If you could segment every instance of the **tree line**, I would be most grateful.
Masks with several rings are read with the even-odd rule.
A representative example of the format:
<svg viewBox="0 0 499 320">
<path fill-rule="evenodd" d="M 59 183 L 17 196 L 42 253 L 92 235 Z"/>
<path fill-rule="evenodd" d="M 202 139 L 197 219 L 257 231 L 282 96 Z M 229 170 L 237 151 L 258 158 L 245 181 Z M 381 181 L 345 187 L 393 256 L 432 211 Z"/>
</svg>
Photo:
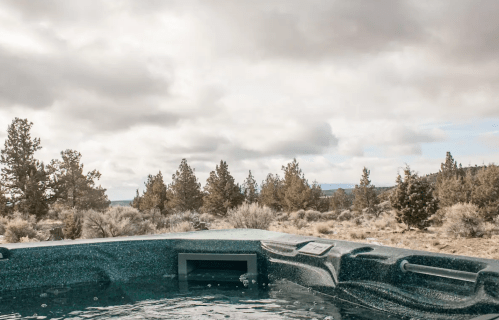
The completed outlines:
<svg viewBox="0 0 499 320">
<path fill-rule="evenodd" d="M 324 196 L 320 185 L 315 181 L 310 185 L 296 159 L 281 168 L 283 173 L 282 179 L 278 174 L 270 174 L 261 182 L 260 189 L 250 169 L 248 176 L 241 185 L 235 182 L 226 162 L 222 160 L 210 174 L 203 189 L 195 176 L 195 170 L 190 167 L 186 159 L 182 159 L 181 163 L 176 173 L 172 175 L 172 181 L 169 185 L 165 184 L 161 171 L 155 175 L 149 175 L 145 184 L 145 189 L 141 195 L 137 189 L 131 206 L 141 211 L 156 210 L 164 214 L 168 214 L 190 210 L 206 212 L 219 216 L 225 216 L 229 210 L 245 203 L 257 203 L 262 206 L 266 206 L 276 211 L 284 211 L 289 212 L 302 209 L 306 210 L 310 209 L 323 212 L 332 209 L 342 209 L 349 208 L 353 204 L 355 208 L 361 210 L 367 207 L 373 208 L 378 203 L 376 193 L 369 179 L 370 172 L 365 168 L 361 182 L 354 191 L 354 197 L 348 195 L 341 188 L 330 198 Z"/>
<path fill-rule="evenodd" d="M 454 161 L 450 152 L 447 152 L 445 160 L 436 176 L 436 182 L 431 182 L 428 176 L 419 176 L 406 165 L 403 178 L 399 173 L 393 188 L 380 194 L 376 192 L 375 187 L 369 178 L 371 172 L 364 166 L 360 182 L 355 187 L 351 195 L 346 194 L 345 190 L 339 187 L 331 197 L 324 197 L 320 186 L 315 180 L 310 186 L 296 159 L 282 167 L 283 177 L 271 173 L 262 181 L 260 191 L 251 171 L 241 186 L 235 182 L 228 169 L 227 163 L 222 160 L 211 173 L 203 190 L 186 159 L 182 159 L 179 169 L 172 177 L 172 184 L 165 185 L 161 172 L 154 176 L 149 175 L 144 192 L 140 195 L 138 189 L 131 205 L 141 211 L 154 209 L 166 214 L 188 210 L 205 212 L 224 217 L 229 210 L 244 203 L 254 203 L 271 208 L 276 211 L 292 212 L 300 209 L 321 211 L 350 209 L 359 212 L 378 216 L 382 212 L 378 206 L 381 201 L 389 201 L 390 208 L 395 209 L 397 221 L 412 227 L 423 229 L 429 226 L 432 217 L 438 210 L 459 203 L 471 203 L 477 205 L 485 221 L 490 221 L 499 215 L 499 168 L 493 164 L 488 167 L 463 168 Z"/>
<path fill-rule="evenodd" d="M 46 215 L 50 206 L 55 204 L 65 207 L 86 210 L 90 209 L 103 210 L 109 206 L 110 202 L 105 194 L 106 190 L 100 186 L 96 186 L 96 181 L 100 179 L 101 175 L 96 169 L 83 174 L 82 156 L 78 151 L 69 149 L 61 151 L 61 159 L 53 159 L 47 165 L 35 158 L 35 152 L 42 148 L 40 138 L 32 138 L 30 133 L 33 123 L 16 117 L 8 127 L 7 132 L 7 137 L 0 155 L 1 172 L 0 183 L 0 215 L 5 216 L 10 214 L 14 211 L 35 215 L 38 220 Z"/>
</svg>

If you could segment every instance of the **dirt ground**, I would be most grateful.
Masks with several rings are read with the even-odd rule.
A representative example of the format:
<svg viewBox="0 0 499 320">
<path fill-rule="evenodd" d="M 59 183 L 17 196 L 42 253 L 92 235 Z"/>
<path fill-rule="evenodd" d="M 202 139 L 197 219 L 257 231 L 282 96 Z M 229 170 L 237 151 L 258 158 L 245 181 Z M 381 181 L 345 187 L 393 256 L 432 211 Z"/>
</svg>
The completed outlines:
<svg viewBox="0 0 499 320">
<path fill-rule="evenodd" d="M 325 234 L 318 232 L 315 227 L 318 224 L 312 222 L 300 230 L 292 227 L 283 227 L 282 223 L 274 223 L 269 230 L 315 236 L 328 239 L 344 240 L 370 244 L 382 245 L 392 247 L 428 251 L 432 252 L 450 254 L 499 260 L 499 235 L 493 235 L 488 238 L 460 238 L 448 237 L 438 228 L 431 228 L 427 231 L 411 230 L 412 231 L 394 230 L 380 230 L 373 227 L 369 228 L 356 226 L 352 223 L 348 222 L 340 223 L 331 228 L 329 233 Z"/>
<path fill-rule="evenodd" d="M 381 245 L 392 247 L 441 253 L 474 257 L 499 260 L 499 235 L 492 235 L 488 238 L 457 238 L 446 236 L 444 232 L 439 228 L 430 227 L 427 231 L 414 230 L 406 231 L 402 228 L 398 228 L 394 230 L 387 228 L 384 230 L 374 227 L 357 226 L 351 221 L 346 221 L 342 222 L 332 221 L 326 223 L 322 221 L 316 222 L 308 222 L 304 227 L 300 228 L 295 227 L 292 222 L 288 221 L 281 222 L 275 221 L 270 225 L 269 230 L 293 234 L 318 237 L 328 239 L 333 239 L 351 241 L 362 243 Z M 219 229 L 232 228 L 227 222 L 221 221 L 213 224 L 210 229 Z M 318 224 L 325 224 L 329 226 L 329 233 L 322 233 L 317 231 Z"/>
</svg>

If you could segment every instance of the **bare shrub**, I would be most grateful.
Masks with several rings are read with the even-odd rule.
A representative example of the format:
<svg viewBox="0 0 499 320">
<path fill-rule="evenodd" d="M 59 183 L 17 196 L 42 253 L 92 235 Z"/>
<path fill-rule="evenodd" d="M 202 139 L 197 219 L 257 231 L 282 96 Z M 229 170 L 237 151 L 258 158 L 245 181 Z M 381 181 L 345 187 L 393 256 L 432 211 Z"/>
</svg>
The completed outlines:
<svg viewBox="0 0 499 320">
<path fill-rule="evenodd" d="M 353 239 L 365 239 L 367 237 L 365 233 L 363 232 L 357 232 L 355 231 L 350 233 L 350 237 Z"/>
<path fill-rule="evenodd" d="M 35 215 L 31 215 L 27 213 L 23 213 L 18 211 L 15 211 L 10 218 L 10 220 L 20 219 L 26 221 L 30 224 L 33 229 L 38 229 L 37 220 L 36 216 Z"/>
<path fill-rule="evenodd" d="M 373 223 L 375 227 L 379 230 L 383 230 L 387 228 L 396 229 L 397 229 L 398 224 L 395 217 L 392 215 L 387 213 L 383 213 L 385 214 L 379 216 Z"/>
<path fill-rule="evenodd" d="M 195 229 L 190 221 L 183 221 L 170 228 L 171 232 L 184 232 L 195 231 Z"/>
<path fill-rule="evenodd" d="M 290 213 L 289 218 L 292 220 L 304 219 L 305 215 L 305 210 L 301 209 L 300 210 Z"/>
<path fill-rule="evenodd" d="M 295 219 L 297 220 L 293 220 L 293 224 L 297 229 L 301 229 L 307 226 L 306 220 L 305 222 L 303 219 Z"/>
<path fill-rule="evenodd" d="M 10 243 L 15 243 L 20 242 L 21 238 L 25 237 L 32 238 L 36 238 L 37 234 L 33 227 L 32 222 L 24 220 L 18 217 L 16 217 L 8 222 L 5 229 L 5 240 Z"/>
<path fill-rule="evenodd" d="M 236 228 L 241 228 L 260 229 L 267 230 L 272 222 L 275 218 L 275 214 L 273 210 L 266 206 L 260 206 L 256 203 L 248 204 L 249 203 L 244 203 L 238 207 L 234 209 L 229 209 L 228 214 L 228 219 L 231 224 Z"/>
<path fill-rule="evenodd" d="M 467 237 L 481 237 L 484 233 L 484 223 L 483 219 L 480 215 L 478 206 L 470 203 L 457 203 L 446 210 L 445 221 L 442 226 L 448 235 Z"/>
<path fill-rule="evenodd" d="M 63 208 L 58 211 L 57 219 L 64 222 L 69 215 L 77 216 L 78 214 L 78 210 L 75 208 Z"/>
<path fill-rule="evenodd" d="M 88 239 L 95 238 L 103 238 L 110 237 L 108 230 L 107 223 L 108 225 L 107 219 L 102 212 L 100 212 L 93 210 L 89 210 L 84 213 L 83 237 Z"/>
<path fill-rule="evenodd" d="M 324 234 L 328 234 L 330 233 L 330 229 L 327 223 L 319 223 L 315 226 L 315 230 L 319 233 Z"/>
<path fill-rule="evenodd" d="M 204 213 L 200 215 L 199 219 L 202 221 L 209 223 L 211 223 L 216 220 L 216 217 L 213 215 L 208 213 Z"/>
<path fill-rule="evenodd" d="M 289 219 L 290 218 L 288 213 L 286 212 L 282 212 L 278 214 L 277 213 L 276 220 L 280 222 L 288 221 Z"/>
<path fill-rule="evenodd" d="M 445 207 L 437 210 L 428 220 L 429 220 L 431 225 L 435 227 L 442 227 L 442 226 L 444 222 L 447 210 L 450 207 Z"/>
<path fill-rule="evenodd" d="M 329 211 L 321 214 L 321 219 L 324 220 L 333 220 L 337 218 L 338 214 L 337 212 L 333 211 Z"/>
<path fill-rule="evenodd" d="M 84 213 L 83 234 L 84 238 L 99 238 L 125 236 L 141 235 L 151 233 L 154 229 L 154 225 L 148 221 L 144 220 L 142 214 L 137 209 L 130 207 L 125 207 L 118 206 L 110 208 L 107 212 L 98 212 L 93 210 L 89 210 Z"/>
<path fill-rule="evenodd" d="M 321 214 L 319 211 L 313 210 L 307 210 L 305 213 L 304 217 L 308 222 L 317 221 L 321 218 Z"/>
<path fill-rule="evenodd" d="M 349 210 L 345 210 L 341 212 L 337 219 L 340 221 L 342 221 L 351 220 L 354 216 L 354 214 Z"/>
<path fill-rule="evenodd" d="M 160 212 L 162 211 L 158 208 L 153 208 L 148 210 L 147 210 L 143 213 L 142 217 L 145 221 L 149 221 L 153 226 L 156 230 L 164 229 L 169 228 L 170 224 L 169 223 L 169 218 Z"/>
<path fill-rule="evenodd" d="M 353 221 L 356 226 L 360 226 L 364 223 L 364 219 L 365 220 L 363 216 L 358 216 L 354 218 Z"/>
<path fill-rule="evenodd" d="M 40 240 L 35 237 L 36 238 L 31 238 L 28 236 L 24 236 L 26 237 L 21 237 L 19 242 L 21 243 L 36 242 L 40 242 Z"/>
<path fill-rule="evenodd" d="M 184 211 L 186 212 L 177 213 L 169 216 L 167 221 L 168 227 L 171 231 L 178 225 L 184 222 L 190 223 L 194 230 L 207 230 L 208 228 L 209 222 L 205 221 L 201 219 L 201 215 L 197 212 L 193 211 Z M 203 214 L 204 217 L 207 217 L 208 214 Z"/>
</svg>

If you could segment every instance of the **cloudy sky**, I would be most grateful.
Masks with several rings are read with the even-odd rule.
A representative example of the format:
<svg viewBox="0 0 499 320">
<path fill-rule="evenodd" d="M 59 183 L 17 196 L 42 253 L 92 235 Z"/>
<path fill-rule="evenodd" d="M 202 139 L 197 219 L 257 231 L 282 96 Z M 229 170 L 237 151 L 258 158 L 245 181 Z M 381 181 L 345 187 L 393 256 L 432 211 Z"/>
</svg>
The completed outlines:
<svg viewBox="0 0 499 320">
<path fill-rule="evenodd" d="M 169 1 L 144 0 L 124 1 L 5 0 L 0 2 L 0 142 L 5 141 L 7 128 L 15 117 L 26 118 L 34 123 L 31 135 L 41 138 L 42 149 L 35 156 L 45 162 L 60 157 L 61 150 L 72 149 L 81 152 L 85 170 L 98 169 L 103 176 L 99 182 L 106 189 L 110 200 L 132 199 L 138 187 L 142 192 L 147 175 L 162 171 L 167 184 L 183 158 L 187 158 L 203 187 L 209 174 L 223 158 L 237 182 L 242 183 L 250 169 L 259 183 L 270 173 L 281 173 L 281 167 L 296 157 L 308 180 L 326 184 L 358 184 L 365 165 L 371 172 L 371 181 L 378 186 L 391 186 L 406 163 L 420 174 L 437 172 L 448 150 L 462 166 L 499 163 L 499 1 L 424 1 L 293 0 Z"/>
</svg>

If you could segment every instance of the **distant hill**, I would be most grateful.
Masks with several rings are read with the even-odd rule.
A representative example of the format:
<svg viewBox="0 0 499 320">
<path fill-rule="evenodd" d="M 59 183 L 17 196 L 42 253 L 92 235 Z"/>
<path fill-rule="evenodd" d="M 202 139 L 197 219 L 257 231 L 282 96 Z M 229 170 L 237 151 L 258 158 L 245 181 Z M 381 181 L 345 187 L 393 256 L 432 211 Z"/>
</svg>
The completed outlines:
<svg viewBox="0 0 499 320">
<path fill-rule="evenodd" d="M 118 201 L 111 201 L 110 207 L 119 206 L 130 206 L 130 203 L 134 200 L 120 200 Z"/>
<path fill-rule="evenodd" d="M 382 193 L 395 187 L 393 186 L 391 187 L 374 187 L 375 191 L 378 195 Z M 337 189 L 332 189 L 328 190 L 324 190 L 322 191 L 325 196 L 332 196 Z M 354 188 L 342 188 L 344 189 L 346 194 L 350 196 L 353 192 Z"/>
</svg>

